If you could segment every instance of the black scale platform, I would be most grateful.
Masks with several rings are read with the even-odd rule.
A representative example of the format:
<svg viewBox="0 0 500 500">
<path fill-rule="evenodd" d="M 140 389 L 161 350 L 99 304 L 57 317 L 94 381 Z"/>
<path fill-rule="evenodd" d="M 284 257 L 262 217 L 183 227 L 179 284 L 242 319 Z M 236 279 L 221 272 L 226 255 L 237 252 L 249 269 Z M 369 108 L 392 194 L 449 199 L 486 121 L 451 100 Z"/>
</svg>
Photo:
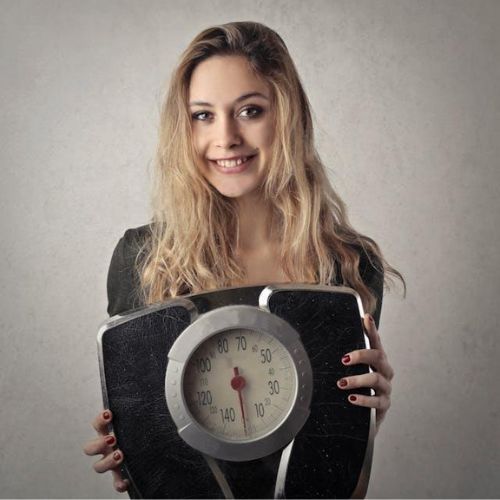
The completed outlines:
<svg viewBox="0 0 500 500">
<path fill-rule="evenodd" d="M 165 379 L 169 350 L 178 336 L 190 323 L 190 313 L 184 306 L 167 303 L 160 307 L 146 308 L 121 317 L 111 318 L 100 332 L 99 349 L 104 405 L 113 411 L 113 427 L 119 447 L 124 453 L 123 475 L 131 480 L 130 498 L 225 498 L 223 493 L 204 457 L 185 443 L 179 436 L 166 404 Z M 289 463 L 285 486 L 285 497 L 290 498 L 346 498 L 365 495 L 369 477 L 374 427 L 374 410 L 351 405 L 347 400 L 350 391 L 340 390 L 336 383 L 341 377 L 366 373 L 370 370 L 365 364 L 347 367 L 340 362 L 344 353 L 367 347 L 358 302 L 354 294 L 345 292 L 346 288 L 309 286 L 309 289 L 277 290 L 271 295 L 268 305 L 270 311 L 288 322 L 299 334 L 310 359 L 313 371 L 313 393 L 310 417 L 295 439 Z M 280 451 L 266 458 L 249 462 L 217 462 L 236 498 L 272 498 L 280 455 Z M 186 296 L 196 308 L 199 314 L 227 305 L 244 304 L 258 307 L 260 295 L 265 286 L 254 286 L 214 291 Z M 369 389 L 356 389 L 357 393 L 370 394 Z"/>
</svg>

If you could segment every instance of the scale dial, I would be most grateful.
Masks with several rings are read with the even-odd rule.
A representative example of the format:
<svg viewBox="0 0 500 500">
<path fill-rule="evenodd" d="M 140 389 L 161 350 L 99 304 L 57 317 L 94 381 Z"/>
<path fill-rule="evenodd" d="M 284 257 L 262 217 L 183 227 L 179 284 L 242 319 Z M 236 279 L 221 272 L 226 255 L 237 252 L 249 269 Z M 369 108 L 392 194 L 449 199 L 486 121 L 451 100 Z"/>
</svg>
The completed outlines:
<svg viewBox="0 0 500 500">
<path fill-rule="evenodd" d="M 170 414 L 178 429 L 179 435 L 188 445 L 210 456 L 231 461 L 249 461 L 269 455 L 289 444 L 305 423 L 309 415 L 313 381 L 311 364 L 298 333 L 288 322 L 261 308 L 246 305 L 223 306 L 199 316 L 180 334 L 169 351 L 165 385 L 167 403 Z"/>
<path fill-rule="evenodd" d="M 297 373 L 291 355 L 278 339 L 266 333 L 247 329 L 231 329 L 214 335 L 201 344 L 190 358 L 185 368 L 183 388 L 184 396 L 188 409 L 198 424 L 217 437 L 233 441 L 245 441 L 259 438 L 271 432 L 282 423 L 289 413 L 295 401 L 297 385 Z"/>
</svg>

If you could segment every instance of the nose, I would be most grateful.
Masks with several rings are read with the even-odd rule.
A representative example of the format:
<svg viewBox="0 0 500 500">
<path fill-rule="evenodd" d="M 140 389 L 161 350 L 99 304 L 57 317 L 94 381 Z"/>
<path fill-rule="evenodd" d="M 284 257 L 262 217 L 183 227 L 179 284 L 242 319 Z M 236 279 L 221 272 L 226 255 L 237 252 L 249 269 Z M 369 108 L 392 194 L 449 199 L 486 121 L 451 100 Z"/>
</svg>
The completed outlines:
<svg viewBox="0 0 500 500">
<path fill-rule="evenodd" d="M 224 117 L 220 119 L 216 129 L 216 140 L 215 142 L 217 147 L 229 149 L 231 146 L 241 144 L 241 137 L 236 121 L 231 117 Z"/>
</svg>

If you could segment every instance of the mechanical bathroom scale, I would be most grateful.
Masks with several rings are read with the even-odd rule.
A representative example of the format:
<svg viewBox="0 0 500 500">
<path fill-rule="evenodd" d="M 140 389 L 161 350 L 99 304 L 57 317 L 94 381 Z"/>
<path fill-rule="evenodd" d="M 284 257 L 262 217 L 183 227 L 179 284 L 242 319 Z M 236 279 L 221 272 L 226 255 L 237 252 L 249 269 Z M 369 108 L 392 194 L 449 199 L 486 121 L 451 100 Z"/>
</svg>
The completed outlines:
<svg viewBox="0 0 500 500">
<path fill-rule="evenodd" d="M 346 352 L 370 347 L 363 329 L 363 309 L 359 295 L 351 288 L 335 286 L 284 284 L 221 289 L 173 298 L 163 303 L 134 310 L 106 321 L 98 332 L 98 348 L 104 405 L 113 412 L 112 429 L 124 454 L 122 473 L 130 482 L 129 495 L 133 498 L 337 498 L 364 497 L 368 486 L 373 449 L 375 410 L 353 405 L 346 400 L 351 391 L 338 389 L 337 382 L 341 377 L 370 372 L 368 365 L 343 366 L 341 359 Z M 356 389 L 351 392 L 370 395 L 370 389 Z"/>
</svg>

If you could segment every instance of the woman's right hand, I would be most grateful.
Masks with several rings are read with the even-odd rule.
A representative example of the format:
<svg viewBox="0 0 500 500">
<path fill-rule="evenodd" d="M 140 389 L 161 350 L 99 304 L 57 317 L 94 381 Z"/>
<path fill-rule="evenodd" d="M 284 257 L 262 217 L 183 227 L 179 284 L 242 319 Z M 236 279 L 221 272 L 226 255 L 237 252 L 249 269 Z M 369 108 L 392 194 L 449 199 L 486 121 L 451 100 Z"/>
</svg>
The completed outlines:
<svg viewBox="0 0 500 500">
<path fill-rule="evenodd" d="M 104 456 L 101 459 L 94 463 L 93 467 L 96 472 L 101 473 L 111 470 L 113 477 L 114 487 L 117 492 L 124 492 L 128 489 L 129 483 L 128 479 L 123 479 L 119 467 L 124 457 L 122 451 L 116 448 L 116 437 L 108 431 L 108 426 L 112 419 L 112 414 L 110 410 L 105 410 L 99 413 L 92 423 L 92 424 L 98 435 L 98 437 L 88 441 L 83 447 L 84 453 L 90 456 L 101 454 Z"/>
</svg>

